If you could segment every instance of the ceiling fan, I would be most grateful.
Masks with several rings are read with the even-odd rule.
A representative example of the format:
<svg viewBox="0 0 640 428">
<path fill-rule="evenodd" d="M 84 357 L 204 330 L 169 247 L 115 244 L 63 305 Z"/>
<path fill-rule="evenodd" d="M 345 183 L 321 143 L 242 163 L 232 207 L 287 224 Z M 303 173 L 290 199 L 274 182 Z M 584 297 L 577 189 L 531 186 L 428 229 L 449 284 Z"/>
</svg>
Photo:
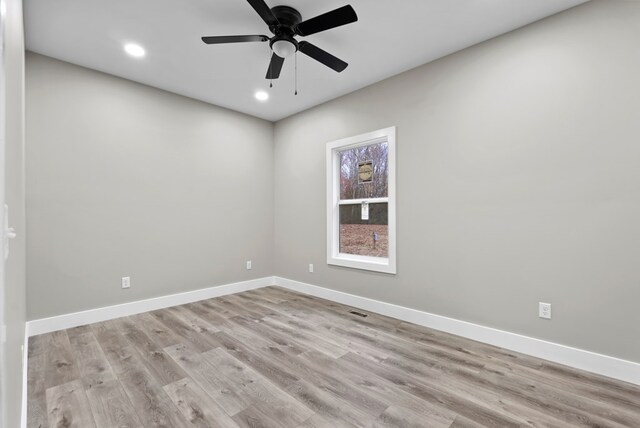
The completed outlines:
<svg viewBox="0 0 640 428">
<path fill-rule="evenodd" d="M 288 6 L 276 6 L 271 8 L 262 0 L 247 0 L 268 26 L 274 36 L 256 35 L 206 36 L 201 38 L 205 44 L 215 44 L 249 42 L 268 42 L 273 52 L 265 79 L 278 79 L 283 65 L 284 59 L 299 51 L 338 72 L 342 72 L 349 64 L 306 41 L 296 41 L 295 36 L 307 36 L 344 25 L 354 22 L 358 20 L 355 10 L 351 6 L 347 5 L 304 21 L 297 10 Z"/>
</svg>

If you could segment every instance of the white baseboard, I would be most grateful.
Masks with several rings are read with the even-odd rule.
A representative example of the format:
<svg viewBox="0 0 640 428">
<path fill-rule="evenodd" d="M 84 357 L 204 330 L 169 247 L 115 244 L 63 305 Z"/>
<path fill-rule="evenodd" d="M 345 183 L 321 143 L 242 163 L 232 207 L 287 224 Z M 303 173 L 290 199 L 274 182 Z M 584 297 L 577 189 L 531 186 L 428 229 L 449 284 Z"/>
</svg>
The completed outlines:
<svg viewBox="0 0 640 428">
<path fill-rule="evenodd" d="M 275 277 L 265 277 L 257 279 L 223 285 L 197 290 L 110 306 L 35 320 L 27 321 L 28 333 L 32 336 L 108 320 L 179 305 L 264 287 L 275 284 Z"/>
<path fill-rule="evenodd" d="M 628 382 L 640 385 L 640 364 L 588 351 L 471 323 L 354 295 L 279 277 L 275 277 L 276 284 L 284 288 L 351 306 L 460 336 L 554 362 Z"/>
</svg>

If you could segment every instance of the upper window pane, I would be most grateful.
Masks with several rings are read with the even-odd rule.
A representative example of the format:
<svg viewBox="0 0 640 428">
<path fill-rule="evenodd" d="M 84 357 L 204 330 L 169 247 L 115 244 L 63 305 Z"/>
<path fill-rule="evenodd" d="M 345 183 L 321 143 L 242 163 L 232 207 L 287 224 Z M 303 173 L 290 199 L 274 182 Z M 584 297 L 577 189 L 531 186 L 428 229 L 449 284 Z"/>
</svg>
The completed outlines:
<svg viewBox="0 0 640 428">
<path fill-rule="evenodd" d="M 373 144 L 347 149 L 340 152 L 340 199 L 360 199 L 388 197 L 388 142 Z"/>
</svg>

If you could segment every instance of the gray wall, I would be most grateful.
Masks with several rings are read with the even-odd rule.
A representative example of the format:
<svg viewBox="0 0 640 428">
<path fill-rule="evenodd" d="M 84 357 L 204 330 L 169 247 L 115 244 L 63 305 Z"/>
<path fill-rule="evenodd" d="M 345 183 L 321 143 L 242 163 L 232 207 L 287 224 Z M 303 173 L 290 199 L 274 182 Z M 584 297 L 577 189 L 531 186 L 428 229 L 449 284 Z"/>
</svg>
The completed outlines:
<svg viewBox="0 0 640 428">
<path fill-rule="evenodd" d="M 278 122 L 275 128 L 275 274 L 284 277 L 640 362 L 640 221 L 640 49 L 640 1 L 600 0 L 576 8 Z M 398 126 L 398 274 L 394 276 L 327 266 L 325 252 L 325 142 L 393 125 Z M 553 321 L 537 318 L 538 301 L 553 303 Z M 307 263 L 315 263 L 315 274 L 307 273 Z"/>
<path fill-rule="evenodd" d="M 5 297 L 2 302 L 7 329 L 7 339 L 3 352 L 6 360 L 4 370 L 0 375 L 3 385 L 5 394 L 2 398 L 2 407 L 6 412 L 0 416 L 0 425 L 8 427 L 20 427 L 22 384 L 22 346 L 24 342 L 25 322 L 25 231 L 24 140 L 24 45 L 22 10 L 22 2 L 18 0 L 7 0 L 7 7 L 5 37 L 6 118 L 5 151 L 5 194 L 6 202 L 10 208 L 9 215 L 10 225 L 16 229 L 17 237 L 10 242 L 10 256 L 6 264 L 5 281 Z"/>
<path fill-rule="evenodd" d="M 273 207 L 273 131 L 271 123 L 114 77 L 34 54 L 27 54 L 27 200 L 29 233 L 27 246 L 28 274 L 28 319 L 34 319 L 272 275 Z M 123 291 L 119 285 L 123 276 L 131 276 L 132 288 Z M 245 270 L 245 260 L 253 260 L 253 271 Z"/>
</svg>

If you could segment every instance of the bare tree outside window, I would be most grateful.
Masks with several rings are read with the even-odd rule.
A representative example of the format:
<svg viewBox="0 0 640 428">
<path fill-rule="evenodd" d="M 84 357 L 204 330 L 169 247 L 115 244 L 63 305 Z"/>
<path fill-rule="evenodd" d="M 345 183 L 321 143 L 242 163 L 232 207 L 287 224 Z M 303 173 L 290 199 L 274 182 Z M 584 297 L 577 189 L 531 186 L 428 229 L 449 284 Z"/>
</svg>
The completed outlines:
<svg viewBox="0 0 640 428">
<path fill-rule="evenodd" d="M 373 144 L 354 148 L 346 150 L 340 152 L 340 199 L 360 199 L 386 197 L 388 196 L 388 144 L 386 143 Z M 359 183 L 358 176 L 358 163 L 367 161 L 372 161 L 373 167 L 372 181 L 365 183 Z"/>
</svg>

